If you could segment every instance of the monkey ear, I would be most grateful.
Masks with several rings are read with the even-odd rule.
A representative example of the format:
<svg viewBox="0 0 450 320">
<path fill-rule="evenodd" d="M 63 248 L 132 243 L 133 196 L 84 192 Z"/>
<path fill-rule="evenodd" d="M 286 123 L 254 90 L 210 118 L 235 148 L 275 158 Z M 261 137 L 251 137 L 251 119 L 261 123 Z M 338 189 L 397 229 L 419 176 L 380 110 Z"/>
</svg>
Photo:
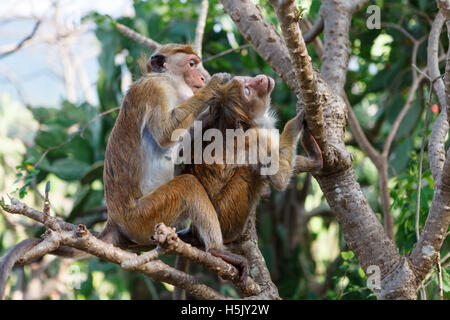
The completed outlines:
<svg viewBox="0 0 450 320">
<path fill-rule="evenodd" d="M 146 64 L 145 69 L 146 67 L 146 72 L 149 73 L 153 72 L 152 71 L 152 67 L 151 66 L 150 59 Z"/>
<path fill-rule="evenodd" d="M 166 71 L 166 56 L 159 52 L 155 52 L 150 58 L 150 67 L 147 63 L 147 70 L 150 68 L 150 72 L 154 71 L 152 72 L 162 73 Z"/>
</svg>

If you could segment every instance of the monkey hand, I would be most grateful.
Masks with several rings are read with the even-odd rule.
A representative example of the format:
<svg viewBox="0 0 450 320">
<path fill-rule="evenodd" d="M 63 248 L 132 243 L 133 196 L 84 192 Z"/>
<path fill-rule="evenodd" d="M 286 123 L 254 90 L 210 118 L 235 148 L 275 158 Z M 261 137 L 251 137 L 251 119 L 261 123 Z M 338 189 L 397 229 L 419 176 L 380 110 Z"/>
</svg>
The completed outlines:
<svg viewBox="0 0 450 320">
<path fill-rule="evenodd" d="M 208 82 L 207 85 L 214 86 L 223 85 L 230 81 L 232 79 L 232 75 L 228 73 L 215 73 Z"/>
<path fill-rule="evenodd" d="M 227 82 L 231 80 L 232 76 L 227 73 L 215 73 L 211 78 L 205 86 L 201 89 L 204 94 L 207 98 L 207 103 L 218 104 L 218 101 L 220 101 L 224 98 L 223 91 L 224 93 L 223 87 Z"/>
</svg>

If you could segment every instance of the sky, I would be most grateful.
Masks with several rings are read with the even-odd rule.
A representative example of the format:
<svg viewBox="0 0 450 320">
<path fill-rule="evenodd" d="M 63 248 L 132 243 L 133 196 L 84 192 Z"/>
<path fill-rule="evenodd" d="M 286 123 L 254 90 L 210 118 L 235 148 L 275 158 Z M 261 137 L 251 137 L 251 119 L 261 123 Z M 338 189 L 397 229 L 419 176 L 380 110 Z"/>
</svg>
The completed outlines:
<svg viewBox="0 0 450 320">
<path fill-rule="evenodd" d="M 26 47 L 15 53 L 0 59 L 0 96 L 7 94 L 12 96 L 14 100 L 20 100 L 16 87 L 11 83 L 11 79 L 20 83 L 20 89 L 31 105 L 57 106 L 65 94 L 64 84 L 61 80 L 61 66 L 58 51 L 49 44 L 37 44 Z M 36 22 L 29 17 L 49 17 L 52 0 L 0 0 L 0 48 L 4 45 L 16 44 L 31 32 Z M 131 0 L 60 0 L 61 15 L 66 27 L 75 28 L 80 24 L 80 19 L 92 10 L 115 17 L 127 15 L 133 17 L 134 11 Z M 88 74 L 89 81 L 94 89 L 97 78 L 98 70 L 97 56 L 101 47 L 93 34 L 94 24 L 90 24 L 89 32 L 81 38 L 74 48 L 75 53 L 81 58 Z M 34 37 L 49 37 L 56 31 L 42 23 Z"/>
</svg>

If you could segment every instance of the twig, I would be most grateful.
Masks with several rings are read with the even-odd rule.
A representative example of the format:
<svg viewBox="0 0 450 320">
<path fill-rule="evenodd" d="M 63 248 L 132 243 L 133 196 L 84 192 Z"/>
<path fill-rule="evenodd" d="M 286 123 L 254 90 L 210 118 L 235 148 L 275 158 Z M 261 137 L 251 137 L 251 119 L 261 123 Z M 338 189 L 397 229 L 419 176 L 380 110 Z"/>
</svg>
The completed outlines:
<svg viewBox="0 0 450 320">
<path fill-rule="evenodd" d="M 201 10 L 199 16 L 196 28 L 195 37 L 194 43 L 196 51 L 200 58 L 202 57 L 202 44 L 207 15 L 208 14 L 209 2 L 208 0 L 202 0 L 201 6 Z"/>
<path fill-rule="evenodd" d="M 198 19 L 195 35 L 194 46 L 197 54 L 201 59 L 202 57 L 202 44 L 204 32 L 206 24 L 206 20 L 208 12 L 209 5 L 209 1 L 207 0 L 202 0 L 201 6 L 201 10 Z M 198 66 L 198 67 L 200 71 L 206 78 L 208 81 L 211 77 L 209 73 L 204 67 L 202 62 L 200 62 Z"/>
<path fill-rule="evenodd" d="M 411 42 L 415 43 L 417 40 L 405 29 L 399 25 L 394 23 L 385 22 L 381 22 L 381 26 L 388 27 L 395 29 L 399 31 L 405 35 Z"/>
<path fill-rule="evenodd" d="M 151 50 L 155 50 L 161 46 L 162 45 L 152 39 L 141 35 L 130 28 L 120 23 L 114 21 L 113 23 L 116 28 L 120 33 L 138 43 L 150 49 Z"/>
<path fill-rule="evenodd" d="M 230 53 L 234 51 L 236 51 L 250 47 L 250 44 L 245 44 L 235 48 L 231 48 L 217 54 L 203 59 L 202 62 L 205 63 L 212 60 Z"/>
<path fill-rule="evenodd" d="M 324 23 L 322 17 L 319 15 L 310 29 L 305 33 L 303 37 L 306 44 L 308 44 L 314 40 L 323 30 L 324 26 Z M 304 19 L 300 20 L 303 21 L 307 21 Z"/>
<path fill-rule="evenodd" d="M 436 271 L 438 279 L 438 288 L 439 300 L 443 300 L 443 285 L 442 272 L 440 258 L 440 252 L 438 252 L 436 258 Z"/>
<path fill-rule="evenodd" d="M 5 52 L 1 53 L 0 54 L 0 59 L 1 59 L 17 51 L 28 41 L 34 37 L 41 23 L 41 20 L 38 20 L 35 24 L 30 34 L 28 35 L 23 39 L 13 48 Z"/>
</svg>

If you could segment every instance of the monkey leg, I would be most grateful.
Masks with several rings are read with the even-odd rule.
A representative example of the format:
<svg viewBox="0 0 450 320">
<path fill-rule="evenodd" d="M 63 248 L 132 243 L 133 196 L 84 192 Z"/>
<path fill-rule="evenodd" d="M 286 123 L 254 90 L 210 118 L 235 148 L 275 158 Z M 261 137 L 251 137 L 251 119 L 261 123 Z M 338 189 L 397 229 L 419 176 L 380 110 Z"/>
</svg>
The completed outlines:
<svg viewBox="0 0 450 320">
<path fill-rule="evenodd" d="M 190 244 L 195 247 L 199 247 L 203 245 L 202 244 L 199 239 L 197 235 L 193 232 L 192 227 L 188 227 L 184 229 L 176 232 L 178 236 L 182 241 Z"/>
<path fill-rule="evenodd" d="M 190 218 L 198 233 L 206 249 L 213 248 L 222 248 L 223 244 L 219 221 L 215 210 L 205 190 L 198 180 L 193 175 L 185 174 L 176 177 L 153 192 L 137 200 L 135 206 L 129 211 L 125 210 L 121 216 L 115 215 L 115 223 L 122 226 L 125 230 L 123 230 L 128 237 L 139 244 L 151 244 L 151 237 L 154 233 L 154 229 L 157 223 L 163 222 L 167 225 L 172 226 L 179 221 L 186 218 Z"/>
</svg>

